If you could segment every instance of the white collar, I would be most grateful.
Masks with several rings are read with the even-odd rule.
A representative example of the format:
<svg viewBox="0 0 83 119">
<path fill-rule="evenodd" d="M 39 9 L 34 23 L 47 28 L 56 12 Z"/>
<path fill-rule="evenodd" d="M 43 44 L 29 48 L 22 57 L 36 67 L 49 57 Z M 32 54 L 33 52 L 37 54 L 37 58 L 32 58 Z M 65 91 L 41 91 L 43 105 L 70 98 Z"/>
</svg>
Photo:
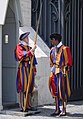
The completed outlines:
<svg viewBox="0 0 83 119">
<path fill-rule="evenodd" d="M 20 41 L 20 44 L 22 44 L 26 46 L 29 46 L 29 42 L 28 45 L 26 42 L 22 41 Z"/>
<path fill-rule="evenodd" d="M 60 48 L 58 47 L 62 46 L 62 41 L 55 47 Z"/>
</svg>

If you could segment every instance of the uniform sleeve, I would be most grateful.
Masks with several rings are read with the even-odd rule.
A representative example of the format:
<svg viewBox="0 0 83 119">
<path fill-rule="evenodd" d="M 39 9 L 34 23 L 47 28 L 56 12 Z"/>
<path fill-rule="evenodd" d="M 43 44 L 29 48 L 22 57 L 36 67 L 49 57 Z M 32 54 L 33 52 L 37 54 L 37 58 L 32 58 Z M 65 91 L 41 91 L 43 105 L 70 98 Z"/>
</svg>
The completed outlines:
<svg viewBox="0 0 83 119">
<path fill-rule="evenodd" d="M 19 45 L 17 45 L 15 51 L 15 56 L 18 60 L 22 60 L 23 59 L 27 57 L 25 56 L 32 56 L 31 52 L 29 50 L 28 52 L 24 51 L 22 47 Z"/>
<path fill-rule="evenodd" d="M 70 66 L 74 65 L 73 64 L 72 61 L 73 63 L 72 59 L 72 55 L 69 47 L 66 46 L 63 50 L 64 50 L 64 55 L 65 61 L 65 65 Z"/>
<path fill-rule="evenodd" d="M 53 61 L 54 59 L 52 51 L 54 49 L 51 49 L 50 52 L 50 66 L 53 66 Z"/>
</svg>

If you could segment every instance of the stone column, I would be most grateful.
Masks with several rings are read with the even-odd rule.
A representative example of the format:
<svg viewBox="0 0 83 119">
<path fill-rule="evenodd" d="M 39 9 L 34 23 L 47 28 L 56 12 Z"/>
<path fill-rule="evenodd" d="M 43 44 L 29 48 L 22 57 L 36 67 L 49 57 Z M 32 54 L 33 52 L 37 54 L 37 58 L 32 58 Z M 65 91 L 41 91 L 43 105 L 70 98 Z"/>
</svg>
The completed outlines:
<svg viewBox="0 0 83 119">
<path fill-rule="evenodd" d="M 2 26 L 0 24 L 0 110 L 4 109 L 3 108 L 2 103 Z"/>
</svg>

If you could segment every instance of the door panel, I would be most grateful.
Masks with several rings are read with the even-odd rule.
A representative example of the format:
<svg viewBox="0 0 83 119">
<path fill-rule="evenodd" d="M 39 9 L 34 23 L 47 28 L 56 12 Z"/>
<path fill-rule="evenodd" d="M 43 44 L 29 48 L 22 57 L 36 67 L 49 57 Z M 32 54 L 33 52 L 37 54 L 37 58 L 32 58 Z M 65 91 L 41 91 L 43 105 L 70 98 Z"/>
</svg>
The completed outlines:
<svg viewBox="0 0 83 119">
<path fill-rule="evenodd" d="M 73 67 L 71 71 L 70 81 L 72 93 L 71 98 L 73 100 L 83 99 L 83 79 L 82 81 L 83 77 L 82 72 L 83 71 L 82 66 L 83 68 L 82 64 L 83 66 L 82 60 L 83 62 L 83 47 L 82 49 L 83 45 L 83 5 L 81 0 L 68 0 L 70 1 L 66 1 L 65 4 L 64 25 L 64 40 L 65 38 L 64 43 L 67 44 L 69 46 L 70 46 L 72 52 L 73 58 Z"/>
<path fill-rule="evenodd" d="M 15 103 L 16 101 L 16 64 L 14 56 L 14 50 L 16 43 L 16 27 L 15 16 L 13 12 L 10 8 L 9 6 L 8 9 L 6 19 L 5 24 L 2 29 L 3 29 L 2 42 L 2 61 L 3 59 L 2 64 L 2 76 L 3 92 L 3 104 L 8 103 Z"/>
</svg>

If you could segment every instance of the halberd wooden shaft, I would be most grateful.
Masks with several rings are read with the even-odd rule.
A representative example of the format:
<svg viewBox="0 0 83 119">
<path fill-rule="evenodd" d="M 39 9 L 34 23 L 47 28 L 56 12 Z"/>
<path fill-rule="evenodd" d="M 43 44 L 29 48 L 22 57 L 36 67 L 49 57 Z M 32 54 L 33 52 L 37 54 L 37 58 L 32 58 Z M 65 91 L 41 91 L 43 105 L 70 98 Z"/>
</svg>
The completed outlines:
<svg viewBox="0 0 83 119">
<path fill-rule="evenodd" d="M 29 101 L 28 97 L 29 95 L 30 85 L 31 87 L 32 78 L 33 66 L 34 54 L 31 60 L 30 71 L 28 78 L 28 83 L 26 92 L 26 96 L 24 104 L 24 111 L 26 111 L 28 101 Z M 38 18 L 36 30 L 36 34 L 34 40 L 34 44 L 36 44 L 37 40 L 38 32 L 39 24 L 41 15 L 43 0 L 40 7 L 40 9 L 39 18 Z"/>
</svg>

